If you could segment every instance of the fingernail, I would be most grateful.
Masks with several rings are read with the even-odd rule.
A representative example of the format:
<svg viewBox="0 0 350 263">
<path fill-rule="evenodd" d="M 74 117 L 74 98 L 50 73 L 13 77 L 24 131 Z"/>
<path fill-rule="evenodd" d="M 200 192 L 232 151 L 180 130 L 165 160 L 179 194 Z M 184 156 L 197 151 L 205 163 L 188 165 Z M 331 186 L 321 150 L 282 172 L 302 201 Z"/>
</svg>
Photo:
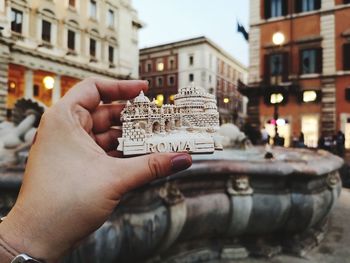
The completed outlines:
<svg viewBox="0 0 350 263">
<path fill-rule="evenodd" d="M 186 169 L 191 166 L 192 162 L 191 157 L 187 154 L 179 154 L 181 155 L 176 155 L 176 156 L 172 158 L 171 163 L 171 170 L 173 173 L 181 171 Z"/>
</svg>

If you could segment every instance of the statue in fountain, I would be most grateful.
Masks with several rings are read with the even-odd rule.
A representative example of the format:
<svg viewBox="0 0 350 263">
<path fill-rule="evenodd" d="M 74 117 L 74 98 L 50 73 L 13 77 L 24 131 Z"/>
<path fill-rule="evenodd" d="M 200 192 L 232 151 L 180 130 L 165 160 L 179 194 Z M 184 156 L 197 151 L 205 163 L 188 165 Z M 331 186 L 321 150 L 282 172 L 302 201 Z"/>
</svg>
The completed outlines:
<svg viewBox="0 0 350 263">
<path fill-rule="evenodd" d="M 19 99 L 16 103 L 12 112 L 12 122 L 6 121 L 0 123 L 0 167 L 24 166 L 26 157 L 27 157 L 29 149 L 34 137 L 42 115 L 44 111 L 44 107 L 29 99 Z"/>
</svg>

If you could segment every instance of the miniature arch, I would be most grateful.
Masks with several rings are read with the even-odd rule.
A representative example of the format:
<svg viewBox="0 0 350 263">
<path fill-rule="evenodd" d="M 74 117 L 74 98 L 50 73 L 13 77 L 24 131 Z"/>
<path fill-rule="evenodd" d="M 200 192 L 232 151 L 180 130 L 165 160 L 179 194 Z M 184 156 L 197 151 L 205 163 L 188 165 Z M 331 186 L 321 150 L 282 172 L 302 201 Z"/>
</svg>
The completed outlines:
<svg viewBox="0 0 350 263">
<path fill-rule="evenodd" d="M 155 133 L 160 133 L 161 131 L 161 126 L 159 121 L 157 120 L 153 122 L 152 125 L 152 132 Z"/>
<path fill-rule="evenodd" d="M 167 118 L 166 120 L 165 118 L 165 131 L 168 132 L 172 129 L 172 124 L 171 119 Z"/>
</svg>

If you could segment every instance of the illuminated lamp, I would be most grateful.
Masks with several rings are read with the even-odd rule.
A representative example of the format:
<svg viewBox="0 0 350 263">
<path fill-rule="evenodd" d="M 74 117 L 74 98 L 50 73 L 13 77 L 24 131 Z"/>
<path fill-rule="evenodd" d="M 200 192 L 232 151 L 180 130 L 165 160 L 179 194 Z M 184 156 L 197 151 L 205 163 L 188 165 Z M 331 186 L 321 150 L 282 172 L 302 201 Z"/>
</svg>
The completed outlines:
<svg viewBox="0 0 350 263">
<path fill-rule="evenodd" d="M 44 76 L 43 82 L 45 89 L 50 90 L 52 90 L 54 87 L 55 82 L 54 78 L 50 76 L 46 76 L 45 78 Z"/>
<path fill-rule="evenodd" d="M 317 95 L 316 91 L 304 91 L 303 94 L 303 102 L 307 103 L 308 102 L 312 102 L 316 101 L 317 97 Z"/>
<path fill-rule="evenodd" d="M 270 103 L 273 104 L 277 104 L 281 103 L 284 99 L 284 96 L 280 93 L 273 93 L 272 95 L 271 93 L 270 99 Z"/>
<path fill-rule="evenodd" d="M 277 46 L 281 45 L 285 42 L 285 38 L 284 34 L 280 32 L 277 32 L 273 34 L 272 40 L 273 44 Z"/>
<path fill-rule="evenodd" d="M 157 106 L 162 106 L 164 101 L 164 95 L 160 94 L 156 96 L 156 100 L 155 101 Z"/>
<path fill-rule="evenodd" d="M 157 70 L 159 71 L 163 71 L 164 69 L 164 63 L 161 62 L 157 64 Z"/>
<path fill-rule="evenodd" d="M 9 83 L 10 90 L 11 89 L 15 89 L 16 87 L 16 83 L 12 81 Z"/>
<path fill-rule="evenodd" d="M 223 102 L 226 104 L 230 102 L 229 98 L 225 98 L 224 97 Z"/>
</svg>

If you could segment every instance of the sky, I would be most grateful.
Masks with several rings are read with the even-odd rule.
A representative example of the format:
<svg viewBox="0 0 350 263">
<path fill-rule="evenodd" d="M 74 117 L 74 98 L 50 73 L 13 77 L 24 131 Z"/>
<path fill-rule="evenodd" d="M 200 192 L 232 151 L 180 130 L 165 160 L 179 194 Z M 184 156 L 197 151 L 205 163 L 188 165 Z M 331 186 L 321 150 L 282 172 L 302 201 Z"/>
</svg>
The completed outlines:
<svg viewBox="0 0 350 263">
<path fill-rule="evenodd" d="M 142 48 L 200 36 L 205 36 L 209 38 L 234 57 L 245 65 L 248 65 L 248 44 L 241 34 L 237 32 L 237 20 L 241 22 L 248 31 L 249 0 L 132 0 L 133 5 L 138 12 L 139 18 L 146 26 L 139 31 L 139 46 Z"/>
</svg>

